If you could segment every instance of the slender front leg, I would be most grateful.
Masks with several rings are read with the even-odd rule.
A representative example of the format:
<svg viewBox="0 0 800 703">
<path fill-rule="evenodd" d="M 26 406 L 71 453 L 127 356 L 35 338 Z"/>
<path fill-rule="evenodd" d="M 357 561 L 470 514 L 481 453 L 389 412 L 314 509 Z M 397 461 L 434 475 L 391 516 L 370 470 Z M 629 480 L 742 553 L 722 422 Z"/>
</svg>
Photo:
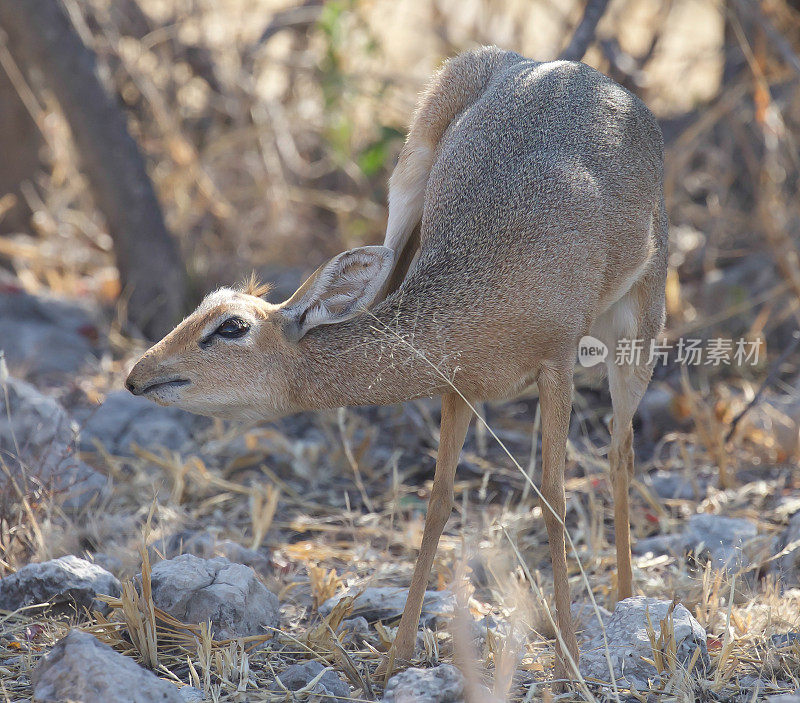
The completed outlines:
<svg viewBox="0 0 800 703">
<path fill-rule="evenodd" d="M 612 441 L 609 454 L 614 501 L 614 521 L 617 564 L 617 600 L 621 600 L 632 596 L 632 587 L 633 583 L 631 549 L 629 503 L 629 483 L 633 470 L 632 427 L 629 422 L 627 428 L 612 428 Z M 622 439 L 617 438 L 621 433 Z"/>
<path fill-rule="evenodd" d="M 578 659 L 578 648 L 570 611 L 571 604 L 567 571 L 564 521 L 566 512 L 564 485 L 565 458 L 571 408 L 572 382 L 573 371 L 571 365 L 566 368 L 543 367 L 538 378 L 541 408 L 542 448 L 542 496 L 549 506 L 543 503 L 542 510 L 547 528 L 553 571 L 557 626 L 565 645 L 577 665 Z M 557 638 L 555 679 L 571 678 L 571 669 L 565 660 L 561 645 Z"/>
<path fill-rule="evenodd" d="M 433 484 L 426 517 L 422 542 L 416 564 L 408 597 L 392 649 L 396 663 L 408 663 L 413 657 L 419 620 L 429 577 L 440 537 L 452 510 L 454 479 L 460 453 L 472 415 L 471 407 L 456 393 L 442 396 L 440 441 Z"/>
</svg>

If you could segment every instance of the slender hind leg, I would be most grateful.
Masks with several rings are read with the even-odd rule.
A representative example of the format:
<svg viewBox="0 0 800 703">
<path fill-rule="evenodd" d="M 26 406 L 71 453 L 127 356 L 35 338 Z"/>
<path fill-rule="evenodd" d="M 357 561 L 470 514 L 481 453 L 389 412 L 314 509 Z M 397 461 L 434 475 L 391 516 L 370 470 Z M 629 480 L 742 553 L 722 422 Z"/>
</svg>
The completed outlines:
<svg viewBox="0 0 800 703">
<path fill-rule="evenodd" d="M 542 449 L 542 497 L 548 504 L 541 504 L 547 531 L 553 571 L 557 626 L 568 651 L 574 662 L 578 663 L 578 648 L 570 611 L 570 594 L 567 569 L 564 520 L 566 513 L 566 504 L 564 486 L 565 457 L 571 407 L 574 362 L 570 359 L 569 363 L 556 368 L 543 366 L 537 378 L 541 407 Z M 572 670 L 567 661 L 560 642 L 557 639 L 555 678 L 559 680 L 571 678 Z"/>
<path fill-rule="evenodd" d="M 662 329 L 664 310 L 663 284 L 659 289 L 657 282 L 658 272 L 653 272 L 636 283 L 603 317 L 597 327 L 604 330 L 603 340 L 609 347 L 609 355 L 606 361 L 613 409 L 610 444 L 608 457 L 613 488 L 615 537 L 617 561 L 617 595 L 619 600 L 632 596 L 633 584 L 630 542 L 629 485 L 634 473 L 633 431 L 632 420 L 652 375 L 651 346 Z M 642 341 L 639 359 L 634 352 L 619 365 L 615 352 L 618 342 L 623 339 Z"/>
<path fill-rule="evenodd" d="M 632 572 L 630 538 L 629 493 L 629 483 L 634 473 L 634 464 L 632 419 L 649 381 L 651 369 L 643 366 L 634 367 L 618 366 L 612 363 L 609 367 L 609 383 L 613 408 L 613 416 L 610 445 L 608 454 L 613 488 L 615 539 L 617 562 L 617 594 L 618 600 L 630 597 L 632 593 Z"/>
</svg>

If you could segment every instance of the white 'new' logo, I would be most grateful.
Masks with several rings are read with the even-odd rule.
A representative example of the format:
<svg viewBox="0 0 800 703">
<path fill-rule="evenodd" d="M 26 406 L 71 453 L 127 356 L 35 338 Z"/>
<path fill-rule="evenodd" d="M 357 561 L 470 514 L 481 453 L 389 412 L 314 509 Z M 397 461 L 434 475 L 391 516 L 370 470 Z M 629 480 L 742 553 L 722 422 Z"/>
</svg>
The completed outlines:
<svg viewBox="0 0 800 703">
<path fill-rule="evenodd" d="M 608 355 L 608 348 L 603 342 L 591 336 L 585 336 L 580 339 L 578 347 L 578 360 L 581 365 L 586 368 L 592 367 L 604 361 Z"/>
</svg>

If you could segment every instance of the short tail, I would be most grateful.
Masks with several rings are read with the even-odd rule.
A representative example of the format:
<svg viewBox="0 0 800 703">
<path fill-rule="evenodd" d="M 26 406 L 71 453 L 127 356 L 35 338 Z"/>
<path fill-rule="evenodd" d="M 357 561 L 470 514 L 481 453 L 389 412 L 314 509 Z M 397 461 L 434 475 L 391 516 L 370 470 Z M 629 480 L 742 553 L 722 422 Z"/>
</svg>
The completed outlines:
<svg viewBox="0 0 800 703">
<path fill-rule="evenodd" d="M 425 191 L 433 164 L 436 147 L 449 126 L 459 114 L 477 100 L 483 92 L 507 53 L 495 47 L 484 47 L 459 55 L 447 61 L 433 77 L 421 95 L 408 137 L 399 157 L 398 163 L 390 179 L 388 224 L 384 244 L 399 254 L 403 252 L 422 217 Z"/>
</svg>

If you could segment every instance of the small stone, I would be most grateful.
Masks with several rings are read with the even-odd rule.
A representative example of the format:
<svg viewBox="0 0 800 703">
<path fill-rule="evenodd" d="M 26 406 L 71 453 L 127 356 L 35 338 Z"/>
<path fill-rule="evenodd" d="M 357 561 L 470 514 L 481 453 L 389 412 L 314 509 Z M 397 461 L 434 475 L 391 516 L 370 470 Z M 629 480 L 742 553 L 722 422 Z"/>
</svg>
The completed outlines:
<svg viewBox="0 0 800 703">
<path fill-rule="evenodd" d="M 702 564 L 710 561 L 714 570 L 720 570 L 732 573 L 742 570 L 749 564 L 749 556 L 746 550 L 747 544 L 757 536 L 757 527 L 747 520 L 712 514 L 697 514 L 691 516 L 682 533 L 670 535 L 659 535 L 635 541 L 632 547 L 632 552 L 637 555 L 651 554 L 670 554 L 674 556 L 690 555 L 693 563 Z"/>
<path fill-rule="evenodd" d="M 633 597 L 619 601 L 605 628 L 608 650 L 615 676 L 619 684 L 639 690 L 646 690 L 650 687 L 648 681 L 657 679 L 659 675 L 654 666 L 643 659 L 652 659 L 653 653 L 648 632 L 648 614 L 657 638 L 660 632 L 660 622 L 667 617 L 671 602 L 643 597 Z M 678 661 L 685 666 L 692 658 L 696 649 L 700 648 L 700 654 L 695 666 L 701 669 L 710 665 L 706 645 L 706 632 L 683 605 L 677 604 L 672 614 Z M 588 679 L 609 684 L 609 672 L 602 632 L 598 632 L 592 639 L 581 646 L 580 668 L 582 675 Z"/>
<path fill-rule="evenodd" d="M 109 394 L 101 405 L 93 408 L 86 414 L 80 435 L 80 448 L 84 451 L 95 451 L 94 440 L 98 440 L 108 452 L 120 456 L 133 456 L 133 444 L 149 448 L 161 447 L 177 451 L 190 444 L 196 430 L 209 422 L 173 407 L 162 407 L 154 404 L 144 398 L 132 395 L 126 391 L 116 391 Z"/>
<path fill-rule="evenodd" d="M 685 551 L 683 534 L 675 535 L 657 535 L 635 540 L 631 547 L 632 554 L 639 556 L 650 554 L 655 555 L 670 554 L 668 555 L 679 556 Z"/>
<path fill-rule="evenodd" d="M 178 692 L 181 698 L 184 703 L 204 703 L 205 697 L 202 690 L 187 685 L 178 689 Z"/>
<path fill-rule="evenodd" d="M 774 553 L 780 553 L 785 550 L 789 550 L 776 560 L 775 567 L 784 586 L 795 586 L 800 585 L 800 511 L 791 517 L 787 526 L 781 535 L 775 540 Z"/>
<path fill-rule="evenodd" d="M 710 476 L 695 475 L 690 479 L 680 472 L 659 470 L 645 477 L 643 483 L 658 497 L 665 499 L 694 500 L 701 500 L 706 496 L 708 487 L 713 482 Z"/>
<path fill-rule="evenodd" d="M 102 323 L 97 312 L 84 305 L 54 297 L 35 296 L 18 289 L 10 292 L 3 290 L 0 295 L 0 344 L 12 373 L 23 374 L 27 377 L 42 378 L 62 378 L 67 374 L 74 374 L 96 360 L 96 344 Z"/>
<path fill-rule="evenodd" d="M 221 556 L 232 562 L 246 565 L 254 569 L 258 574 L 267 575 L 271 570 L 271 552 L 265 548 L 254 550 L 243 546 L 238 543 L 228 539 L 219 539 L 213 530 L 195 532 L 187 530 L 173 535 L 168 539 L 158 543 L 157 548 L 165 555 L 180 554 L 189 554 L 206 559 Z"/>
<path fill-rule="evenodd" d="M 326 668 L 319 661 L 306 661 L 289 666 L 286 670 L 279 674 L 278 678 L 283 685 L 291 691 L 297 691 L 304 688 Z M 320 678 L 313 688 L 313 694 L 319 697 L 320 703 L 331 703 L 349 699 L 351 694 L 349 686 L 333 671 L 328 669 Z"/>
<path fill-rule="evenodd" d="M 430 669 L 410 668 L 393 676 L 388 682 L 384 692 L 383 703 L 461 703 L 464 699 L 464 677 L 457 668 L 449 664 L 442 664 Z"/>
<path fill-rule="evenodd" d="M 786 633 L 772 635 L 770 639 L 770 645 L 778 649 L 788 647 L 800 642 L 800 632 L 793 631 Z"/>
<path fill-rule="evenodd" d="M 401 615 L 405 606 L 408 595 L 408 589 L 395 587 L 372 587 L 366 589 L 355 598 L 352 615 L 365 617 L 370 622 L 395 619 Z M 426 626 L 432 626 L 438 618 L 446 618 L 453 614 L 455 606 L 455 600 L 453 594 L 448 591 L 427 591 L 424 597 L 423 607 L 419 625 Z M 355 595 L 359 591 L 351 590 L 350 592 L 332 597 L 319 606 L 319 611 L 325 618 L 339 601 L 347 595 Z"/>
<path fill-rule="evenodd" d="M 372 633 L 368 622 L 362 615 L 351 619 L 344 620 L 339 627 L 339 632 L 344 643 L 349 643 L 353 642 L 359 644 L 369 639 Z"/>
<path fill-rule="evenodd" d="M 800 690 L 793 693 L 779 694 L 770 696 L 765 699 L 767 703 L 800 703 Z"/>
<path fill-rule="evenodd" d="M 98 565 L 71 555 L 40 563 L 28 564 L 15 573 L 0 580 L 0 609 L 10 610 L 41 603 L 48 603 L 57 608 L 69 607 L 107 612 L 108 606 L 95 597 L 100 594 L 118 597 L 121 592 L 120 582 L 110 573 Z"/>
<path fill-rule="evenodd" d="M 152 567 L 151 580 L 154 604 L 183 622 L 192 623 L 211 622 L 215 636 L 222 639 L 268 634 L 279 625 L 279 600 L 258 579 L 252 568 L 239 564 L 235 564 L 221 557 L 206 560 L 185 554 L 172 559 L 159 562 Z"/>
<path fill-rule="evenodd" d="M 108 480 L 74 456 L 74 438 L 79 428 L 57 401 L 43 394 L 30 384 L 15 378 L 8 378 L 0 389 L 0 398 L 7 392 L 8 404 L 0 401 L 0 448 L 5 449 L 4 462 L 16 480 L 20 481 L 23 467 L 28 478 L 34 478 L 56 497 L 64 509 L 80 510 L 107 488 Z M 0 487 L 8 480 L 0 472 Z"/>
<path fill-rule="evenodd" d="M 739 571 L 747 566 L 748 560 L 743 548 L 747 542 L 756 537 L 757 527 L 747 520 L 710 514 L 697 514 L 691 516 L 684 534 L 684 546 L 692 552 L 697 561 L 711 560 L 713 570 L 725 570 L 730 573 Z"/>
<path fill-rule="evenodd" d="M 640 402 L 638 412 L 642 422 L 642 434 L 653 443 L 660 438 L 680 425 L 676 410 L 676 393 L 666 384 L 653 383 L 648 388 Z"/>
<path fill-rule="evenodd" d="M 175 686 L 163 680 L 89 634 L 73 628 L 67 636 L 59 641 L 48 654 L 41 659 L 33 674 L 34 698 L 38 703 L 58 703 L 64 701 L 79 701 L 85 703 L 178 703 L 184 702 Z"/>
<path fill-rule="evenodd" d="M 95 552 L 88 555 L 91 562 L 98 565 L 113 574 L 116 575 L 120 574 L 124 568 L 123 562 L 118 557 L 102 552 Z"/>
</svg>

